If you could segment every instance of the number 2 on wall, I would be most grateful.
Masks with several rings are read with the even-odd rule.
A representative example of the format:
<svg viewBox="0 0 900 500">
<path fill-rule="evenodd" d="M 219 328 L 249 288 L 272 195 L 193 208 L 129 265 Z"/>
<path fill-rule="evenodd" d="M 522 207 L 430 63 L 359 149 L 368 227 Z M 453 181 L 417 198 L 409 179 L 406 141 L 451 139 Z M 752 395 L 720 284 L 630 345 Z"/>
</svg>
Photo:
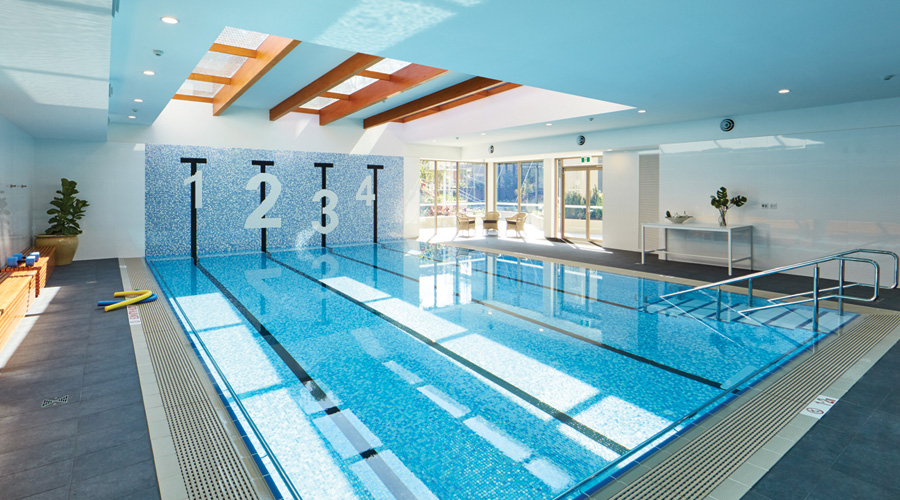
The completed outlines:
<svg viewBox="0 0 900 500">
<path fill-rule="evenodd" d="M 316 221 L 311 222 L 313 229 L 322 234 L 327 234 L 334 230 L 337 226 L 340 219 L 334 210 L 338 202 L 338 197 L 333 191 L 326 189 L 322 189 L 313 194 L 311 201 L 326 199 L 326 203 L 322 208 L 322 215 L 328 216 L 328 222 L 323 226 L 320 222 Z"/>
<path fill-rule="evenodd" d="M 267 182 L 271 189 L 269 195 L 261 202 L 259 206 L 250 213 L 245 222 L 244 229 L 257 228 L 279 228 L 282 226 L 280 217 L 266 218 L 265 213 L 274 206 L 282 190 L 282 185 L 278 179 L 271 173 L 259 173 L 250 178 L 244 189 L 251 190 L 257 189 L 262 182 Z"/>
</svg>

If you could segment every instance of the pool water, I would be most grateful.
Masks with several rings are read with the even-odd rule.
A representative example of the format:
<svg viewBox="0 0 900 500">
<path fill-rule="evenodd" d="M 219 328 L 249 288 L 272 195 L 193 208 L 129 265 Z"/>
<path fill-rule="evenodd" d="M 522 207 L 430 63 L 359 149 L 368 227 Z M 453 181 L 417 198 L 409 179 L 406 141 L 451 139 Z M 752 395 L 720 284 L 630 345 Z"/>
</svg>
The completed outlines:
<svg viewBox="0 0 900 500">
<path fill-rule="evenodd" d="M 675 303 L 660 302 L 657 296 L 687 287 L 560 264 L 412 242 L 205 256 L 195 266 L 190 258 L 147 259 L 211 375 L 277 497 L 312 499 L 429 498 L 452 499 L 567 499 L 592 488 L 705 415 L 776 364 L 781 363 L 855 316 L 848 314 L 820 319 L 819 333 L 812 332 L 803 311 L 766 311 L 763 320 L 715 321 L 710 314 L 711 299 L 700 291 Z M 725 308 L 747 302 L 745 296 L 724 294 Z"/>
</svg>

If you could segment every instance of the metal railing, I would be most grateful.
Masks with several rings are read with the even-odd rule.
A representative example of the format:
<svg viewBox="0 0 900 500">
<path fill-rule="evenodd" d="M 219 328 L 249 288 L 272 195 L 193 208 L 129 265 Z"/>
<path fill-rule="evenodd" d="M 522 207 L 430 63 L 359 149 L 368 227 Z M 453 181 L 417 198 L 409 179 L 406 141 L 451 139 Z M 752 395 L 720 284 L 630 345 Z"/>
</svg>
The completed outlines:
<svg viewBox="0 0 900 500">
<path fill-rule="evenodd" d="M 785 307 L 809 302 L 813 302 L 812 329 L 818 331 L 819 301 L 837 299 L 840 313 L 843 314 L 843 300 L 852 300 L 867 302 L 875 302 L 878 298 L 880 289 L 897 289 L 900 276 L 900 257 L 894 252 L 870 249 L 854 249 L 799 263 L 793 264 L 696 287 L 686 290 L 661 295 L 659 298 L 671 303 L 670 298 L 680 295 L 707 289 L 717 288 L 716 306 L 716 320 L 721 320 L 722 300 L 722 286 L 747 281 L 749 307 L 736 312 L 741 315 L 754 311 L 778 307 Z M 811 266 L 813 266 L 813 287 L 811 291 L 777 297 L 768 300 L 770 304 L 753 308 L 753 290 L 752 283 L 754 279 Z M 871 264 L 873 268 L 873 283 L 845 283 L 845 266 L 847 262 L 858 262 Z M 856 256 L 854 254 L 877 254 L 890 256 L 893 260 L 893 282 L 891 286 L 880 286 L 880 266 L 874 259 Z M 838 286 L 823 289 L 819 289 L 819 270 L 821 264 L 838 261 Z M 845 295 L 846 290 L 855 287 L 873 287 L 873 294 L 869 299 Z M 787 299 L 799 299 L 788 302 L 780 302 Z M 834 291 L 838 293 L 826 294 Z"/>
</svg>

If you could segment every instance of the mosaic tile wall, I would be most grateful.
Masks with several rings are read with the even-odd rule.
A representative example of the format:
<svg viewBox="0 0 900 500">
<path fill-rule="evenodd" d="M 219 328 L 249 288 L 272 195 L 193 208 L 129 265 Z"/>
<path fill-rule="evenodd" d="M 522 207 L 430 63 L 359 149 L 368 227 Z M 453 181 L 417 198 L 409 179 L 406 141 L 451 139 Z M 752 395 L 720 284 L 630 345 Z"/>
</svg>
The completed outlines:
<svg viewBox="0 0 900 500">
<path fill-rule="evenodd" d="M 266 172 L 273 175 L 282 186 L 274 204 L 265 214 L 266 219 L 281 218 L 281 227 L 267 228 L 267 249 L 321 246 L 321 236 L 314 226 L 321 226 L 321 197 L 312 198 L 321 189 L 322 169 L 314 167 L 314 163 L 332 163 L 335 167 L 327 169 L 326 187 L 335 194 L 335 199 L 327 199 L 337 219 L 330 217 L 326 227 L 335 225 L 326 237 L 328 245 L 373 241 L 374 205 L 357 198 L 372 193 L 365 185 L 373 172 L 366 165 L 384 165 L 378 173 L 378 241 L 402 238 L 402 157 L 392 156 L 362 155 L 147 144 L 145 151 L 145 187 L 146 256 L 190 255 L 191 251 L 191 185 L 185 182 L 191 175 L 191 164 L 181 162 L 181 158 L 205 158 L 208 163 L 197 165 L 202 177 L 202 207 L 197 210 L 197 226 L 198 254 L 261 250 L 261 229 L 244 227 L 249 217 L 260 204 L 259 181 L 249 189 L 245 189 L 251 178 L 260 173 L 260 167 L 252 164 L 254 160 L 274 161 L 274 166 L 266 167 Z M 272 183 L 266 183 L 267 198 L 274 197 Z"/>
</svg>

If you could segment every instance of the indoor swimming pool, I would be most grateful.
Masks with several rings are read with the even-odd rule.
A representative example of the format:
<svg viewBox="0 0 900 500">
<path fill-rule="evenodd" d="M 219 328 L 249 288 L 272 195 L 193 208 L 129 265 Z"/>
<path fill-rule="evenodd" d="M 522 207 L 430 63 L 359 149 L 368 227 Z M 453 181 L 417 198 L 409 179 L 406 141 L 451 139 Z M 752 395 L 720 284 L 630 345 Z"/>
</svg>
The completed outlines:
<svg viewBox="0 0 900 500">
<path fill-rule="evenodd" d="M 681 285 L 542 261 L 407 241 L 251 253 L 201 255 L 196 266 L 190 257 L 148 258 L 148 262 L 237 423 L 276 496 L 309 499 L 531 499 L 580 498 L 727 402 L 731 397 L 856 316 L 827 312 L 819 319 L 819 332 L 811 331 L 810 310 L 775 308 L 750 318 L 730 313 L 715 321 L 715 296 L 699 291 L 672 303 L 658 300 L 659 295 L 688 288 Z M 742 295 L 722 294 L 728 312 L 748 299 Z"/>
</svg>

